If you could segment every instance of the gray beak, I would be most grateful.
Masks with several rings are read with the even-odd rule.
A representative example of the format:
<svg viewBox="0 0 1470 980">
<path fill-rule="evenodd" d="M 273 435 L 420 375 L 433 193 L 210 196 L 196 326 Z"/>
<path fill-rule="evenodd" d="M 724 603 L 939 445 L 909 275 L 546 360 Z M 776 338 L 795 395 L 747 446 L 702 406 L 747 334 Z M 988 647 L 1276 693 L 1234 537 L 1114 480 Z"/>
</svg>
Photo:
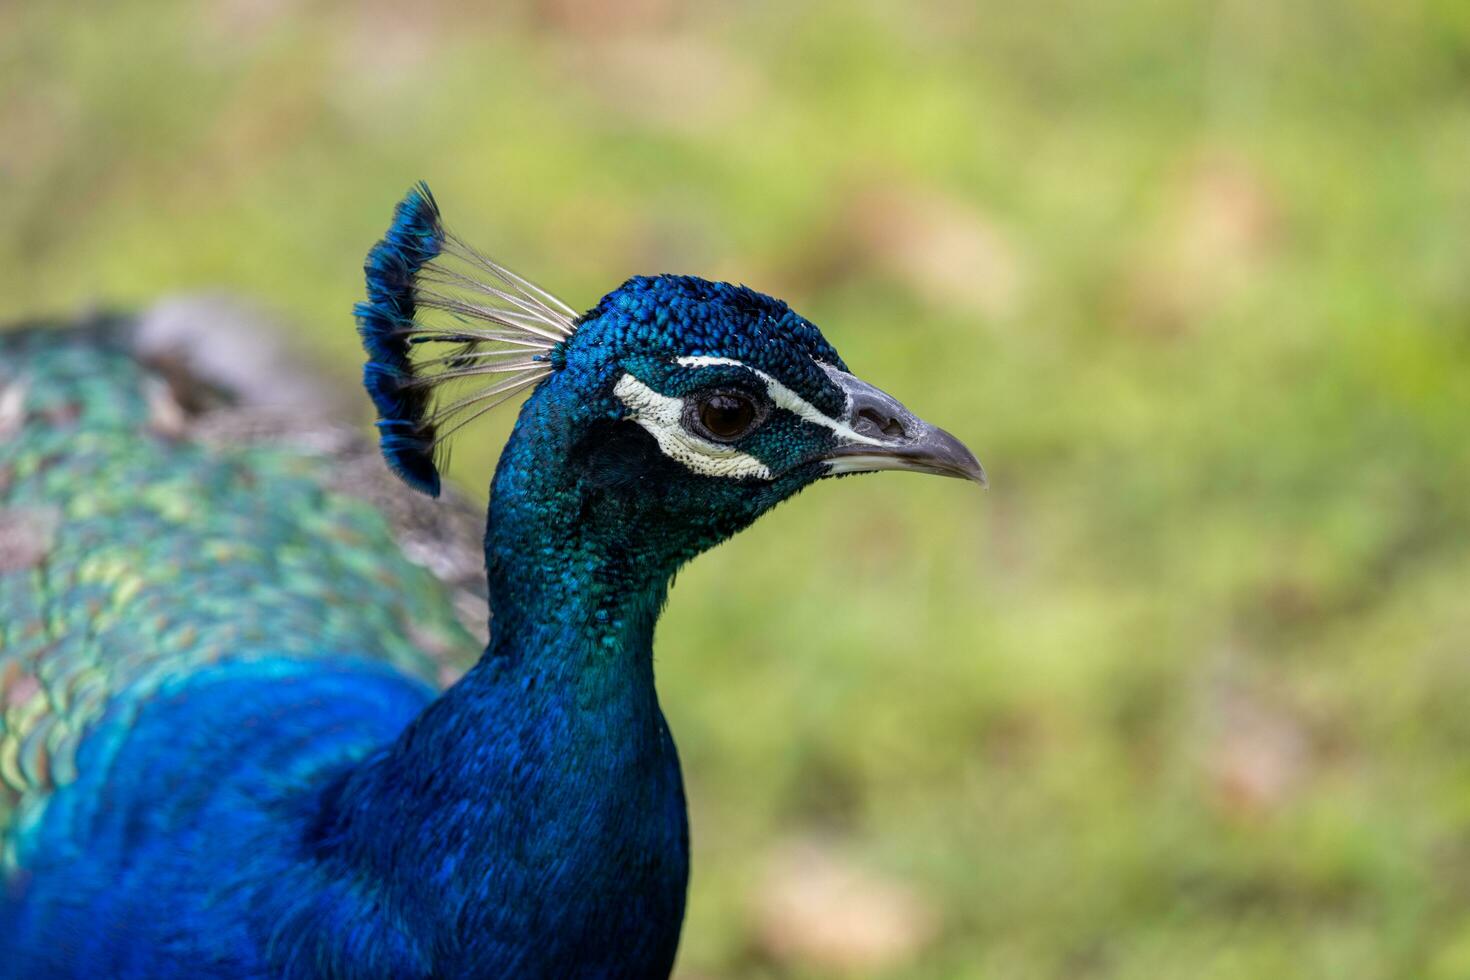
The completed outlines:
<svg viewBox="0 0 1470 980">
<path fill-rule="evenodd" d="M 889 470 L 899 470 L 953 477 L 974 481 L 983 488 L 988 485 L 984 469 L 967 447 L 951 434 L 918 418 L 893 397 L 848 373 L 826 366 L 828 375 L 847 394 L 847 407 L 843 421 L 846 433 L 839 432 L 840 445 L 823 457 L 828 467 L 828 475 Z"/>
</svg>

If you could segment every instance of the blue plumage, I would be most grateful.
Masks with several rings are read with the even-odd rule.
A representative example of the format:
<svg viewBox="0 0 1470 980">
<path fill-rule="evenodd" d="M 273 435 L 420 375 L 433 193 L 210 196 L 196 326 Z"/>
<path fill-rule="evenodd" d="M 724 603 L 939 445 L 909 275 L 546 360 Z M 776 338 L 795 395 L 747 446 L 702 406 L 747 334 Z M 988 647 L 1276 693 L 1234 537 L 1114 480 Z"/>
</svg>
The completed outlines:
<svg viewBox="0 0 1470 980">
<path fill-rule="evenodd" d="M 416 313 L 414 279 L 423 267 L 440 254 L 445 239 L 437 205 L 427 185 L 420 183 L 398 205 L 388 232 L 370 251 L 364 265 L 369 300 L 354 306 L 360 335 L 369 358 L 364 367 L 364 384 L 377 410 L 384 457 L 392 469 L 414 488 L 437 498 L 441 490 L 440 476 L 433 462 L 434 425 L 423 417 L 429 396 L 424 389 L 410 387 L 412 379 L 409 332 Z"/>
<path fill-rule="evenodd" d="M 150 427 L 159 378 L 130 351 L 79 337 L 12 351 L 29 381 L 19 400 L 19 436 L 0 456 L 0 507 L 39 508 L 59 492 L 65 502 L 25 568 L 0 567 L 0 613 L 17 621 L 0 650 L 0 694 L 22 706 L 0 735 L 0 783 L 19 794 L 5 816 L 7 890 L 0 909 L 1 976 L 659 977 L 669 974 L 678 944 L 688 871 L 688 835 L 679 762 L 653 686 L 652 634 L 673 573 L 685 562 L 823 476 L 897 468 L 984 480 L 977 462 L 958 442 L 853 375 L 816 328 L 779 301 L 743 287 L 680 276 L 634 277 L 579 317 L 553 296 L 447 235 L 423 186 L 412 191 L 367 263 L 369 301 L 357 308 L 384 458 L 412 486 L 436 494 L 443 438 L 503 399 L 530 389 L 493 477 L 483 545 L 492 622 L 480 659 L 441 693 L 413 645 L 457 649 L 441 627 L 446 599 L 412 577 L 380 519 L 333 488 L 343 464 L 281 449 L 225 447 Z M 40 726 L 81 734 L 67 769 L 40 777 L 29 746 Z M 443 540 L 411 549 L 436 564 L 453 545 Z M 101 687 L 56 678 L 93 675 L 103 665 Z M 97 474 L 109 475 L 110 494 L 93 499 Z M 61 604 L 77 621 L 37 611 Z"/>
</svg>

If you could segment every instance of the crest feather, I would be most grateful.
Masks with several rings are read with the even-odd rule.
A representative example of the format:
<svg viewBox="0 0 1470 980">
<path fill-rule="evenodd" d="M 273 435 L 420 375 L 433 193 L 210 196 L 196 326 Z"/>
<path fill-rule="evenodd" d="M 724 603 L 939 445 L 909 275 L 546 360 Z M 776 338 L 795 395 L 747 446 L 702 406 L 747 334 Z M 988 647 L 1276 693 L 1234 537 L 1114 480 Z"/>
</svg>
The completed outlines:
<svg viewBox="0 0 1470 980">
<path fill-rule="evenodd" d="M 578 313 L 550 293 L 463 243 L 445 230 L 436 201 L 421 181 L 397 205 L 390 228 L 364 261 L 368 298 L 353 308 L 367 358 L 363 382 L 377 409 L 381 451 L 390 468 L 411 486 L 433 497 L 439 494 L 447 438 L 462 427 L 552 373 L 552 352 L 575 332 Z M 436 345 L 449 345 L 448 353 L 436 353 Z"/>
</svg>

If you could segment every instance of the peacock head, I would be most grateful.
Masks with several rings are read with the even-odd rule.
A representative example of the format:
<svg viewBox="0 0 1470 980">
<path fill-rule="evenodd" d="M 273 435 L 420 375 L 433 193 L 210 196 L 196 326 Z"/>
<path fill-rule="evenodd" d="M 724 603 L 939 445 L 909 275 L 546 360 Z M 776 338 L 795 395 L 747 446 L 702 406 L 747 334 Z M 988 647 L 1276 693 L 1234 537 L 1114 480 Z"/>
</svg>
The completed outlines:
<svg viewBox="0 0 1470 980">
<path fill-rule="evenodd" d="M 368 357 L 364 381 L 378 408 L 382 451 L 390 466 L 413 487 L 435 496 L 440 490 L 439 462 L 448 436 L 502 401 L 531 388 L 496 475 L 491 495 L 522 502 L 549 533 L 576 537 L 589 527 L 615 529 L 645 551 L 656 541 L 657 565 L 680 562 L 735 532 L 770 508 L 822 477 L 900 469 L 986 482 L 982 467 L 958 439 L 917 417 L 894 398 L 854 376 L 816 327 L 779 300 L 741 286 L 676 275 L 631 278 L 583 315 L 446 232 L 428 187 L 420 184 L 399 204 L 389 234 L 371 251 L 366 264 L 369 300 L 355 309 Z"/>
</svg>

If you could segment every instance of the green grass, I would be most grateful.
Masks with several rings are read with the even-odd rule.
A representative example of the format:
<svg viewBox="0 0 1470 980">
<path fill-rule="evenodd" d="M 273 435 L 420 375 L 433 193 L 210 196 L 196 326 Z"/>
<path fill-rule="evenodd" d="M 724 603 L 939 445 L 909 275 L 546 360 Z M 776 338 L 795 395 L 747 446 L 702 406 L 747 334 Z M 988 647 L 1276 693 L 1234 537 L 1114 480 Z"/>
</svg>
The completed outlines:
<svg viewBox="0 0 1470 980">
<path fill-rule="evenodd" d="M 1455 0 L 969 3 L 753 3 L 688 12 L 658 0 L 548 0 L 485 19 L 443 8 L 227 1 L 0 7 L 0 316 L 147 304 L 164 293 L 221 288 L 261 301 L 297 326 L 327 385 L 352 386 L 360 359 L 348 311 L 361 289 L 359 262 L 406 186 L 427 177 L 458 231 L 583 307 L 633 272 L 684 271 L 739 279 L 787 298 L 822 327 L 855 369 L 971 443 L 993 476 L 988 496 L 957 483 L 879 476 L 817 487 L 682 573 L 659 637 L 661 691 L 685 761 L 694 816 L 695 874 L 680 969 L 685 977 L 1354 977 L 1470 977 L 1470 111 L 1470 7 Z M 928 926 L 899 923 L 898 952 L 845 958 L 779 943 L 761 909 L 778 900 L 782 846 L 816 840 L 837 862 L 911 894 Z M 509 422 L 508 412 L 460 440 L 454 476 L 480 491 Z M 841 896 L 792 913 L 802 935 L 866 920 Z"/>
</svg>

